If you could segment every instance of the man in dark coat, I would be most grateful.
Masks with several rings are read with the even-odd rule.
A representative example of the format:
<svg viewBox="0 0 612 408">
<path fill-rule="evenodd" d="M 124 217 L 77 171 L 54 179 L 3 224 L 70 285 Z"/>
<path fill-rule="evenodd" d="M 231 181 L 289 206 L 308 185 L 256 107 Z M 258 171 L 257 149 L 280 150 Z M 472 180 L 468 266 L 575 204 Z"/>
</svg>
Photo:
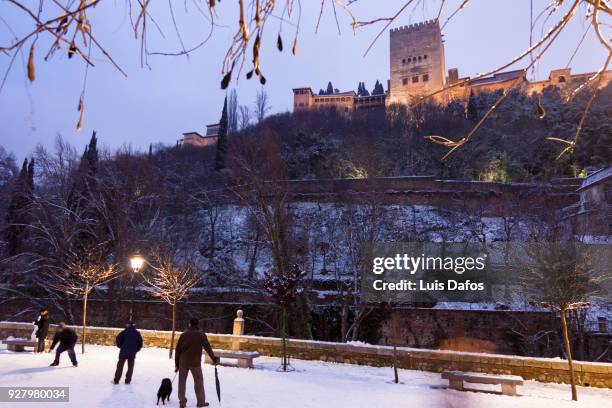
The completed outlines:
<svg viewBox="0 0 612 408">
<path fill-rule="evenodd" d="M 120 350 L 119 357 L 114 378 L 114 384 L 118 384 L 122 374 L 125 362 L 127 361 L 128 365 L 128 369 L 125 378 L 125 384 L 130 384 L 133 372 L 136 353 L 141 350 L 143 343 L 142 337 L 138 330 L 135 329 L 134 323 L 130 321 L 124 330 L 119 333 L 116 337 L 116 345 Z"/>
<path fill-rule="evenodd" d="M 58 366 L 61 353 L 65 352 L 66 350 L 74 367 L 78 366 L 75 353 L 74 348 L 78 339 L 78 337 L 75 331 L 67 327 L 64 322 L 60 322 L 57 330 L 54 336 L 52 344 L 49 350 L 50 353 L 55 347 L 55 345 L 59 343 L 59 345 L 56 351 L 55 360 L 49 366 Z"/>
<path fill-rule="evenodd" d="M 39 316 L 35 322 L 37 329 L 35 335 L 38 340 L 36 351 L 39 353 L 44 352 L 45 346 L 45 341 L 48 334 L 49 325 L 49 321 L 48 310 L 44 307 L 40 312 Z"/>
<path fill-rule="evenodd" d="M 219 360 L 214 354 L 207 337 L 205 333 L 198 329 L 198 319 L 192 318 L 190 321 L 189 328 L 184 332 L 181 335 L 176 346 L 175 355 L 175 372 L 179 373 L 178 395 L 181 408 L 186 406 L 187 400 L 185 395 L 186 382 L 189 371 L 191 372 L 194 382 L 194 388 L 197 400 L 197 407 L 204 407 L 209 405 L 205 400 L 205 394 L 203 382 L 203 377 L 201 365 L 202 361 L 202 353 L 203 349 L 207 352 L 214 364 L 218 364 Z"/>
</svg>

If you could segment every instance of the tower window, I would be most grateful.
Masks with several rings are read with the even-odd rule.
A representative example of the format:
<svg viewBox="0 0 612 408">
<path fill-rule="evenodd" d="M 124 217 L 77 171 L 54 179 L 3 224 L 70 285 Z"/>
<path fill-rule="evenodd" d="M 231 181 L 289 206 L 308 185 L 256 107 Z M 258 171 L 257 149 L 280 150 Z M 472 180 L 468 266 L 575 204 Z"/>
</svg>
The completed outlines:
<svg viewBox="0 0 612 408">
<path fill-rule="evenodd" d="M 403 78 L 402 80 L 402 84 L 405 85 L 409 84 L 408 83 L 408 78 Z"/>
<path fill-rule="evenodd" d="M 428 74 L 424 74 L 422 80 L 424 81 L 422 82 L 427 82 L 429 80 L 429 76 Z"/>
<path fill-rule="evenodd" d="M 560 76 L 559 79 L 559 83 L 563 83 L 567 81 L 566 80 L 564 76 Z"/>
<path fill-rule="evenodd" d="M 412 82 L 414 83 L 418 83 L 419 79 L 419 77 L 417 76 L 413 76 L 412 78 Z"/>
</svg>

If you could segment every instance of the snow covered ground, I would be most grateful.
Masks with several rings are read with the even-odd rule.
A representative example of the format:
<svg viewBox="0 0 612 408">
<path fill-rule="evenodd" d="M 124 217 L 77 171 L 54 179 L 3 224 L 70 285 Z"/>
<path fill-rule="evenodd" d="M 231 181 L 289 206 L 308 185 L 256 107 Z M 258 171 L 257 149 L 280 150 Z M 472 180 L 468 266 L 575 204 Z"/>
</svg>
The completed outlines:
<svg viewBox="0 0 612 408">
<path fill-rule="evenodd" d="M 408 407 L 449 408 L 510 408 L 533 407 L 544 408 L 583 407 L 612 408 L 612 390 L 579 387 L 579 403 L 571 403 L 569 386 L 528 381 L 518 389 L 523 396 L 513 397 L 481 392 L 462 392 L 446 389 L 446 381 L 441 380 L 439 374 L 419 371 L 399 370 L 401 385 L 391 383 L 392 369 L 298 360 L 291 361 L 297 371 L 289 373 L 276 372 L 279 362 L 277 358 L 262 357 L 256 360 L 256 368 L 251 370 L 231 367 L 219 367 L 223 408 L 395 408 Z M 52 354 L 13 353 L 0 348 L 0 386 L 70 386 L 70 403 L 0 403 L 0 407 L 82 407 L 131 408 L 155 406 L 157 389 L 163 377 L 172 377 L 173 362 L 169 360 L 167 350 L 151 348 L 143 349 L 138 355 L 132 385 L 111 384 L 118 352 L 116 348 L 101 346 L 88 346 L 86 355 L 77 354 L 79 368 L 73 368 L 64 352 L 60 367 L 48 367 L 52 359 Z M 206 365 L 204 370 L 207 399 L 213 407 L 220 407 L 215 395 L 213 367 Z M 188 407 L 195 407 L 195 398 L 191 381 L 188 381 Z M 177 407 L 177 385 L 175 381 L 170 407 Z M 474 388 L 487 389 L 475 384 Z"/>
</svg>

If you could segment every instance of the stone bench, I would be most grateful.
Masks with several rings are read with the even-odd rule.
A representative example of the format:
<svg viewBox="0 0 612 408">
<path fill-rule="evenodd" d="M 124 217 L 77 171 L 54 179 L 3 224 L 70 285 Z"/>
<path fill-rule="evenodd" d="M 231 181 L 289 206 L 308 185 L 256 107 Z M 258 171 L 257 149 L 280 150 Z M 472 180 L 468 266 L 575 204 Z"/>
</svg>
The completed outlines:
<svg viewBox="0 0 612 408">
<path fill-rule="evenodd" d="M 26 347 L 32 347 L 36 350 L 37 346 L 37 342 L 35 341 L 24 339 L 6 339 L 2 342 L 7 346 L 7 350 L 11 351 L 20 352 L 24 352 Z"/>
<path fill-rule="evenodd" d="M 449 388 L 462 391 L 464 391 L 463 382 L 487 384 L 500 384 L 502 394 L 507 395 L 518 395 L 516 391 L 516 386 L 524 383 L 523 378 L 519 376 L 507 376 L 468 372 L 456 371 L 444 371 L 441 375 L 442 379 L 447 379 L 449 382 Z"/>
<path fill-rule="evenodd" d="M 244 368 L 253 368 L 253 359 L 258 357 L 261 355 L 257 352 L 236 351 L 217 349 L 212 349 L 216 357 L 224 358 L 233 359 L 237 360 L 237 367 Z M 205 362 L 211 364 L 212 364 L 212 361 L 206 352 L 205 355 Z"/>
</svg>

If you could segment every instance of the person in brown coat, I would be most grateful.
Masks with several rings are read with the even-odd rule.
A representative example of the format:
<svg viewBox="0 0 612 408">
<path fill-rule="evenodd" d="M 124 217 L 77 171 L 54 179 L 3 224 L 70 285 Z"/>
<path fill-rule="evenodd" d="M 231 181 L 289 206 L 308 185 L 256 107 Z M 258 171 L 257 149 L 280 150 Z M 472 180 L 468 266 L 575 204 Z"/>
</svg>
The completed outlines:
<svg viewBox="0 0 612 408">
<path fill-rule="evenodd" d="M 202 353 L 204 349 L 215 364 L 218 364 L 219 358 L 215 357 L 214 353 L 205 333 L 198 329 L 198 319 L 192 318 L 187 330 L 181 334 L 177 343 L 175 351 L 175 372 L 178 372 L 179 380 L 178 391 L 178 395 L 181 408 L 185 407 L 187 402 L 186 395 L 186 382 L 189 371 L 193 377 L 194 383 L 194 388 L 197 400 L 197 407 L 205 407 L 209 405 L 205 400 L 205 395 L 202 368 Z"/>
</svg>

